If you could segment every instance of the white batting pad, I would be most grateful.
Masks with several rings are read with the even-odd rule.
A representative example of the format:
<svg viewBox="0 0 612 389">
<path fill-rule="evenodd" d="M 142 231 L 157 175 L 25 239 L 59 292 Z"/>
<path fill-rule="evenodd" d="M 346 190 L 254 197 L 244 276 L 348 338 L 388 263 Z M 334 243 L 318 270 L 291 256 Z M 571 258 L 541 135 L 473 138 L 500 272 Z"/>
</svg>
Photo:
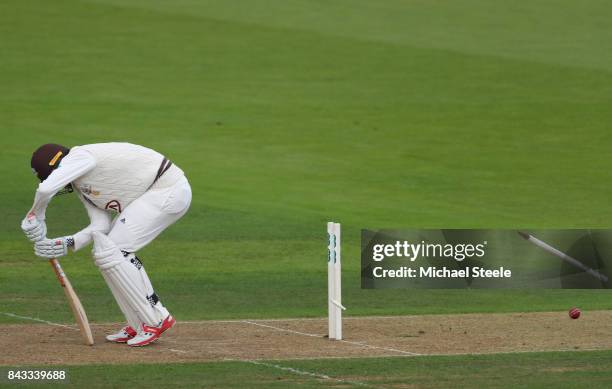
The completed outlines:
<svg viewBox="0 0 612 389">
<path fill-rule="evenodd" d="M 105 271 L 100 271 L 105 281 L 117 303 L 127 322 L 133 329 L 137 330 L 141 324 L 141 320 L 137 316 L 135 311 L 131 309 L 127 302 L 112 281 Z"/>
<path fill-rule="evenodd" d="M 129 324 L 136 329 L 143 323 L 152 326 L 158 326 L 169 313 L 158 300 L 155 304 L 150 300 L 154 293 L 151 283 L 144 268 L 132 252 L 124 256 L 122 252 L 108 236 L 99 232 L 93 232 L 94 248 L 93 255 L 96 263 L 119 305 Z"/>
</svg>

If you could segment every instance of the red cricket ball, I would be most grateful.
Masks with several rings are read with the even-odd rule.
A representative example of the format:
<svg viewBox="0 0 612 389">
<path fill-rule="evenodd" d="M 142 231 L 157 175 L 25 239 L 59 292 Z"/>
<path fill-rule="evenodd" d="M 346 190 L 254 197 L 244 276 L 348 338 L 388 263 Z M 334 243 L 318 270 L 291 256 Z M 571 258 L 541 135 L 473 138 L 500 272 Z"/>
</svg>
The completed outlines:
<svg viewBox="0 0 612 389">
<path fill-rule="evenodd" d="M 569 310 L 569 314 L 570 318 L 574 319 L 578 319 L 579 318 L 581 314 L 581 310 L 578 308 L 575 307 Z"/>
</svg>

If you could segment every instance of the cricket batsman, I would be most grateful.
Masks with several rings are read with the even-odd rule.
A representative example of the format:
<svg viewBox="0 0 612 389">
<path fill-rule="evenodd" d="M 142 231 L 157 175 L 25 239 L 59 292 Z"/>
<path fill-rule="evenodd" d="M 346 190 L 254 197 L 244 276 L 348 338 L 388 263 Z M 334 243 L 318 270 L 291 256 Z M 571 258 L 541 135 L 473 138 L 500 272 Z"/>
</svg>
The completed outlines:
<svg viewBox="0 0 612 389">
<path fill-rule="evenodd" d="M 149 148 L 128 143 L 100 143 L 67 148 L 57 144 L 44 144 L 32 154 L 31 167 L 41 182 L 35 194 L 34 203 L 21 225 L 26 236 L 33 242 L 36 255 L 46 259 L 61 257 L 86 246 L 93 240 L 93 258 L 128 324 L 114 334 L 105 337 L 110 342 L 126 343 L 130 346 L 144 346 L 153 342 L 174 325 L 176 321 L 159 299 L 136 252 L 148 244 L 169 226 L 182 217 L 188 211 L 192 196 L 190 186 L 182 170 L 161 154 Z M 85 207 L 90 219 L 90 225 L 72 235 L 49 239 L 46 235 L 47 231 L 45 219 L 46 208 L 53 196 L 74 191 Z"/>
</svg>

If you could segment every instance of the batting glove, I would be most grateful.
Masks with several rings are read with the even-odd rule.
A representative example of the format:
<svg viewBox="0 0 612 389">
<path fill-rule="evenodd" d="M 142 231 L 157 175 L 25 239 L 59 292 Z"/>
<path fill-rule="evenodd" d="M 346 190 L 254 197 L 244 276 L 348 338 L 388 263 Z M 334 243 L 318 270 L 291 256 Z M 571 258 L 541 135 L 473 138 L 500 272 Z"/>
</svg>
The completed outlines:
<svg viewBox="0 0 612 389">
<path fill-rule="evenodd" d="M 46 224 L 44 220 L 39 220 L 33 213 L 29 213 L 23 220 L 21 224 L 21 227 L 26 236 L 30 241 L 35 242 L 45 239 L 47 230 Z"/>
<path fill-rule="evenodd" d="M 69 236 L 52 239 L 44 239 L 35 243 L 35 254 L 40 257 L 47 259 L 55 258 L 63 256 L 68 253 L 68 248 L 74 246 L 74 238 Z"/>
</svg>

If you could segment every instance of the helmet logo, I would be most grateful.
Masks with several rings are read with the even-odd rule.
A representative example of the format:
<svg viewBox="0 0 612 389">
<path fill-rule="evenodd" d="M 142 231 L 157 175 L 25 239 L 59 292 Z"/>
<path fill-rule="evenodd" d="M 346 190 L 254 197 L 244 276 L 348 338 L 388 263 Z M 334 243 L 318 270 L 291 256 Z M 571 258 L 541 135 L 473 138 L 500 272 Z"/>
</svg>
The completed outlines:
<svg viewBox="0 0 612 389">
<path fill-rule="evenodd" d="M 54 166 L 59 158 L 63 155 L 63 153 L 62 151 L 58 151 L 55 155 L 51 160 L 49 163 L 49 166 Z"/>
</svg>

